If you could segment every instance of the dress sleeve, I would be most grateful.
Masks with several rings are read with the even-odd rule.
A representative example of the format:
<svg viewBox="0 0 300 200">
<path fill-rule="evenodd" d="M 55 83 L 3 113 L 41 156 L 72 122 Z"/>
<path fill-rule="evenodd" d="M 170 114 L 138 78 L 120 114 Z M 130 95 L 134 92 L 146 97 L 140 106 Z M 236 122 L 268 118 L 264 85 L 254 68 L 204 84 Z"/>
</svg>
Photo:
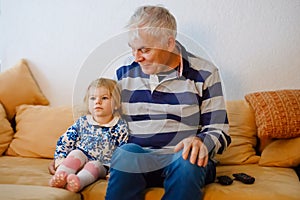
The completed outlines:
<svg viewBox="0 0 300 200">
<path fill-rule="evenodd" d="M 202 98 L 202 103 L 200 107 L 201 112 L 200 115 L 200 120 L 201 128 L 197 135 L 204 143 L 208 150 L 211 157 L 212 157 L 216 154 L 222 154 L 226 150 L 227 146 L 231 143 L 231 139 L 228 133 L 229 126 L 227 116 L 224 97 L 222 89 L 221 79 L 220 78 L 219 72 L 216 68 L 211 74 L 205 81 L 201 88 L 198 90 L 203 91 Z"/>
<path fill-rule="evenodd" d="M 127 143 L 128 141 L 129 135 L 128 126 L 127 128 L 127 124 L 124 120 L 120 120 L 123 122 L 121 123 L 120 124 L 120 130 L 118 140 L 118 146 L 120 146 Z"/>
<path fill-rule="evenodd" d="M 69 127 L 65 133 L 59 137 L 59 138 L 56 145 L 56 149 L 54 155 L 54 159 L 57 160 L 56 163 L 61 163 L 64 158 L 73 150 L 76 148 L 76 145 L 80 138 L 79 137 L 79 131 L 80 119 L 79 119 L 70 127 Z"/>
</svg>

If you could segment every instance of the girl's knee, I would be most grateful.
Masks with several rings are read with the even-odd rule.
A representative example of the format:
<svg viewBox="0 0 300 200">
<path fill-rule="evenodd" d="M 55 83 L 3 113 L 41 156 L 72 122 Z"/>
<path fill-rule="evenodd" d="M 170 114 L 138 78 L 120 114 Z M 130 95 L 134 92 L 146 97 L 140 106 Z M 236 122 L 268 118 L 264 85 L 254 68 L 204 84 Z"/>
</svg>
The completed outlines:
<svg viewBox="0 0 300 200">
<path fill-rule="evenodd" d="M 68 155 L 70 158 L 70 156 L 82 158 L 80 157 L 86 157 L 86 156 L 81 150 L 75 149 L 76 150 L 72 150 Z"/>
<path fill-rule="evenodd" d="M 101 177 L 105 177 L 105 176 L 107 172 L 105 168 L 100 162 L 96 161 L 90 161 L 85 164 L 83 169 L 88 171 L 89 172 L 96 178 Z"/>
<path fill-rule="evenodd" d="M 67 160 L 71 160 L 69 161 L 75 160 L 79 160 L 80 162 L 80 166 L 81 166 L 87 162 L 88 162 L 88 159 L 86 155 L 80 150 L 74 149 L 76 150 L 72 150 L 68 155 L 66 159 Z"/>
</svg>

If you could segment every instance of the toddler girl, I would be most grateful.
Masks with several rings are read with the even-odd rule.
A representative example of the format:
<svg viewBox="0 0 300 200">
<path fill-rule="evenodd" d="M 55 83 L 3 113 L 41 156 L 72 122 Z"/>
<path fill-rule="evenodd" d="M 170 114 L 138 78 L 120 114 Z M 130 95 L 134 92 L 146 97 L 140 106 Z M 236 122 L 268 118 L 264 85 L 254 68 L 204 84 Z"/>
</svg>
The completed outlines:
<svg viewBox="0 0 300 200">
<path fill-rule="evenodd" d="M 86 107 L 87 105 L 88 114 L 79 118 L 58 140 L 54 156 L 56 172 L 49 181 L 49 185 L 53 187 L 64 188 L 73 192 L 78 192 L 86 186 L 94 182 L 99 178 L 103 178 L 107 175 L 110 164 L 110 160 L 113 152 L 117 147 L 127 142 L 128 138 L 128 131 L 126 122 L 120 118 L 120 93 L 114 80 L 104 78 L 100 78 L 92 82 L 88 88 L 84 100 Z"/>
</svg>

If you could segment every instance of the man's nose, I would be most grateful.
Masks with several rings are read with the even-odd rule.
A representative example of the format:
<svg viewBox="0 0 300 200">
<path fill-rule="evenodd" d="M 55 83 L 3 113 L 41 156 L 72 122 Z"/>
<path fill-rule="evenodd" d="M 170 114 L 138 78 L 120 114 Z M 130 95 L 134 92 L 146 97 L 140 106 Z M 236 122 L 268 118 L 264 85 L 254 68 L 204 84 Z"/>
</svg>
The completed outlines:
<svg viewBox="0 0 300 200">
<path fill-rule="evenodd" d="M 136 51 L 133 51 L 133 55 L 135 59 L 135 62 L 141 62 L 143 59 L 142 52 L 138 50 L 134 50 Z"/>
</svg>

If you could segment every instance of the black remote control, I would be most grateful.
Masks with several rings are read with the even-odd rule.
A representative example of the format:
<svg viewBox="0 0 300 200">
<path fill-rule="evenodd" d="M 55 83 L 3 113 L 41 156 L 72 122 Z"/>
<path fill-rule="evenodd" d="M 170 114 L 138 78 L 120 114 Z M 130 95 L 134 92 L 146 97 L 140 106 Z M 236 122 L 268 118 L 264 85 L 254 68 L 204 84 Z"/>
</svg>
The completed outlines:
<svg viewBox="0 0 300 200">
<path fill-rule="evenodd" d="M 217 177 L 218 181 L 218 183 L 220 183 L 222 185 L 231 185 L 233 181 L 229 176 L 223 175 L 225 176 L 219 176 Z"/>
<path fill-rule="evenodd" d="M 241 183 L 249 184 L 253 184 L 255 182 L 255 178 L 251 176 L 244 173 L 237 173 L 232 175 L 236 178 L 234 179 L 243 182 Z"/>
</svg>

